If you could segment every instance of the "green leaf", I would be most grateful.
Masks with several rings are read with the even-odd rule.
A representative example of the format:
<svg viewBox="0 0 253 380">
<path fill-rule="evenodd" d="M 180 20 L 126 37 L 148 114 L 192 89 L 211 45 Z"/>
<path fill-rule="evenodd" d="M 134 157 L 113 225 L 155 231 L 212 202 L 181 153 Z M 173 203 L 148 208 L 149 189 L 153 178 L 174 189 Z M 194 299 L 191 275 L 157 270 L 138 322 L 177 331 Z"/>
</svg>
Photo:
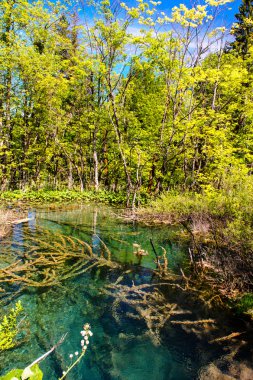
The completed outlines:
<svg viewBox="0 0 253 380">
<path fill-rule="evenodd" d="M 15 370 L 12 370 L 8 373 L 2 377 L 0 377 L 0 380 L 12 380 L 14 378 L 20 379 L 22 374 L 23 370 L 17 369 L 13 369 Z"/>
<path fill-rule="evenodd" d="M 16 369 L 12 370 L 2 377 L 0 377 L 0 380 L 14 380 L 14 378 L 20 380 L 22 375 L 23 375 L 26 370 L 20 369 Z M 37 364 L 32 367 L 31 368 L 32 375 L 26 379 L 33 380 L 42 380 L 43 378 L 43 374 L 38 365 Z"/>
</svg>

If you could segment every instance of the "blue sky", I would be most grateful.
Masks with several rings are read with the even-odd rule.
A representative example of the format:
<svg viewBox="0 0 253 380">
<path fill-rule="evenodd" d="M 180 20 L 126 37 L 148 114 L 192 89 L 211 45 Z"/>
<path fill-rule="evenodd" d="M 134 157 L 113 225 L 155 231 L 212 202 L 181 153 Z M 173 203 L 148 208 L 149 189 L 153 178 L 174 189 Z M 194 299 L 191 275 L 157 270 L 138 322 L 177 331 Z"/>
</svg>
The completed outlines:
<svg viewBox="0 0 253 380">
<path fill-rule="evenodd" d="M 236 0 L 230 2 L 219 8 L 221 12 L 215 18 L 215 20 L 212 24 L 212 28 L 220 27 L 221 26 L 225 26 L 228 32 L 231 28 L 231 25 L 236 21 L 235 14 L 238 13 L 238 9 L 241 4 L 242 0 Z M 66 1 L 71 1 L 72 5 L 70 8 L 72 10 L 79 5 L 82 4 L 84 5 L 80 7 L 79 15 L 81 23 L 85 20 L 88 24 L 93 24 L 94 18 L 99 17 L 94 8 L 87 5 L 88 0 L 61 0 L 62 2 Z M 193 6 L 198 4 L 205 5 L 205 0 L 159 0 L 163 3 L 156 8 L 160 12 L 165 12 L 169 17 L 171 14 L 171 10 L 173 7 L 183 3 L 189 8 L 193 7 Z M 110 0 L 112 4 L 124 2 L 128 7 L 134 7 L 138 4 L 137 0 Z M 132 24 L 131 30 L 132 29 L 131 33 L 135 33 L 138 34 L 140 29 L 143 29 L 143 25 L 139 25 L 137 21 Z M 228 35 L 228 38 L 230 41 L 232 37 Z M 95 0 L 96 3 L 102 0 Z M 57 2 L 59 0 L 53 0 L 53 2 Z M 143 0 L 148 2 L 151 0 Z M 212 9 L 216 9 L 215 7 L 211 7 Z M 73 3 L 77 5 L 74 6 L 73 7 Z"/>
<path fill-rule="evenodd" d="M 241 0 L 236 0 L 229 3 L 227 4 L 222 7 L 223 10 L 220 17 L 220 20 L 225 22 L 226 26 L 227 25 L 231 24 L 236 21 L 235 16 L 235 15 L 238 11 L 238 9 L 241 4 Z M 158 7 L 159 10 L 164 11 L 170 13 L 170 11 L 173 7 L 183 3 L 184 4 L 189 8 L 190 8 L 195 4 L 205 4 L 205 0 L 190 1 L 192 0 L 161 0 L 162 4 Z M 129 6 L 135 6 L 136 2 L 136 0 L 120 0 L 120 2 L 123 1 Z M 154 0 L 157 1 L 159 0 Z"/>
<path fill-rule="evenodd" d="M 232 24 L 232 23 L 236 21 L 235 16 L 236 12 L 237 13 L 242 1 L 240 0 L 236 0 L 223 6 L 220 19 L 226 23 L 226 25 Z M 159 9 L 164 9 L 168 10 L 182 3 L 189 7 L 190 8 L 192 3 L 193 4 L 197 2 L 186 0 L 163 0 L 165 1 L 160 0 L 162 1 L 162 3 Z M 204 0 L 199 0 L 198 3 L 201 4 L 205 4 Z M 128 2 L 134 2 L 132 0 Z"/>
<path fill-rule="evenodd" d="M 223 10 L 217 21 L 222 25 L 226 25 L 228 28 L 235 20 L 236 22 L 235 16 L 241 3 L 241 0 L 236 0 L 227 4 L 222 7 Z M 195 4 L 205 4 L 205 0 L 196 0 L 198 1 L 190 0 L 161 0 L 162 4 L 156 8 L 160 11 L 164 11 L 166 14 L 170 15 L 170 10 L 175 6 L 177 6 L 182 3 L 186 5 L 187 7 L 191 8 L 195 2 Z M 137 2 L 136 0 L 111 0 L 111 2 L 115 1 L 120 3 L 122 2 L 126 3 L 126 5 L 130 7 L 132 6 L 136 6 Z M 85 8 L 86 12 L 86 16 L 88 16 L 88 18 L 92 18 L 92 11 L 86 4 Z M 79 4 L 83 2 L 87 4 L 86 0 L 79 0 Z M 53 0 L 56 1 L 58 0 Z M 154 0 L 157 1 L 159 0 Z"/>
<path fill-rule="evenodd" d="M 175 6 L 177 6 L 182 3 L 190 7 L 190 5 L 195 3 L 194 1 L 186 0 L 163 0 L 165 1 L 160 0 L 162 1 L 161 7 L 160 5 L 159 9 L 164 9 L 168 10 L 174 7 Z M 224 8 L 233 8 L 229 11 L 227 11 L 227 16 L 229 20 L 234 21 L 234 16 L 238 11 L 238 9 L 241 3 L 241 0 L 236 0 L 224 6 Z M 124 1 L 128 4 L 134 4 L 135 2 L 135 0 L 126 0 L 128 1 Z M 197 3 L 201 4 L 205 4 L 204 0 L 199 0 Z"/>
</svg>

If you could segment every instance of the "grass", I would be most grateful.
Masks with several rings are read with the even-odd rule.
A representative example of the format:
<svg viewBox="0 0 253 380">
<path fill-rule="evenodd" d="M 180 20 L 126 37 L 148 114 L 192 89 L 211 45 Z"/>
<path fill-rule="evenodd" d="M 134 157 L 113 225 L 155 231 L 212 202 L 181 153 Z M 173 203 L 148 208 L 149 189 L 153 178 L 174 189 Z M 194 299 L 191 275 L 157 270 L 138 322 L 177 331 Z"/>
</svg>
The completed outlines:
<svg viewBox="0 0 253 380">
<path fill-rule="evenodd" d="M 230 191 L 226 189 L 215 190 L 214 189 L 200 193 L 167 193 L 162 195 L 159 199 L 152 202 L 148 207 L 141 210 L 142 213 L 152 216 L 153 215 L 159 216 L 162 221 L 167 221 L 170 223 L 186 223 L 193 234 L 206 238 L 215 237 L 221 245 L 223 244 L 228 248 L 232 250 L 253 253 L 253 190 L 253 186 L 249 189 L 246 183 L 238 192 L 235 188 Z"/>
<path fill-rule="evenodd" d="M 150 215 L 161 215 L 161 219 L 166 219 L 175 223 L 189 221 L 191 225 L 192 232 L 196 233 L 200 232 L 207 235 L 215 226 L 222 226 L 223 234 L 232 245 L 236 245 L 241 242 L 247 243 L 247 248 L 253 251 L 253 243 L 252 239 L 253 233 L 253 180 L 251 176 L 245 176 L 241 181 L 236 178 L 227 178 L 223 183 L 221 188 L 217 189 L 210 185 L 203 188 L 202 192 L 198 193 L 194 192 L 167 192 L 162 194 L 160 198 L 151 202 L 148 207 L 141 210 L 142 213 L 146 213 Z"/>
</svg>

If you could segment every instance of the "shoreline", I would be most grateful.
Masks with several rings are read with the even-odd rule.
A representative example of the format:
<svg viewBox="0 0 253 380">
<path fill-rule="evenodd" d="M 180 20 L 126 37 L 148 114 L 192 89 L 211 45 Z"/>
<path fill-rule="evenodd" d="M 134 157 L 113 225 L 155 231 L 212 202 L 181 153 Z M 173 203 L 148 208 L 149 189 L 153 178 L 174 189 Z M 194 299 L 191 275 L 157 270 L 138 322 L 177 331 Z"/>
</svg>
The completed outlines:
<svg viewBox="0 0 253 380">
<path fill-rule="evenodd" d="M 127 220 L 133 220 L 138 223 L 142 223 L 147 226 L 157 226 L 170 227 L 181 226 L 183 229 L 176 234 L 176 240 L 183 241 L 188 244 L 189 260 L 191 268 L 189 277 L 184 278 L 195 287 L 199 289 L 209 287 L 209 290 L 215 293 L 214 298 L 220 299 L 231 308 L 248 317 L 253 321 L 253 300 L 252 283 L 250 283 L 251 274 L 250 257 L 247 266 L 243 261 L 245 254 L 241 249 L 240 245 L 230 245 L 226 239 L 222 240 L 222 235 L 216 235 L 224 228 L 226 221 L 216 218 L 211 215 L 203 215 L 194 213 L 187 215 L 178 216 L 172 213 L 160 212 L 153 210 L 149 207 L 131 212 L 126 212 L 123 217 Z"/>
<path fill-rule="evenodd" d="M 0 208 L 0 240 L 4 239 L 6 237 L 10 234 L 11 231 L 13 226 L 22 223 L 32 220 L 32 218 L 25 217 L 25 213 L 21 211 L 16 211 L 2 208 L 1 210 Z"/>
</svg>

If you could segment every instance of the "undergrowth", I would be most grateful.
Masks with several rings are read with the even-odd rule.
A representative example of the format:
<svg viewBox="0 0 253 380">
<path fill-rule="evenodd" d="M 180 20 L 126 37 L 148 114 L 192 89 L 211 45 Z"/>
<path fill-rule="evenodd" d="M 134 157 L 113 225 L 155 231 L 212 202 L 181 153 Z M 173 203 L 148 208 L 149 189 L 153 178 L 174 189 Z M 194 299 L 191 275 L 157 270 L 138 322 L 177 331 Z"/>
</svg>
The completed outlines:
<svg viewBox="0 0 253 380">
<path fill-rule="evenodd" d="M 97 192 L 89 191 L 79 192 L 81 191 L 59 190 L 40 190 L 36 191 L 32 190 L 25 191 L 17 190 L 12 191 L 6 191 L 0 193 L 0 201 L 8 203 L 25 202 L 34 203 L 61 202 L 68 203 L 76 201 L 96 201 L 111 204 L 123 204 L 126 200 L 126 196 L 122 193 L 114 193 L 102 190 Z"/>
<path fill-rule="evenodd" d="M 201 231 L 205 233 L 213 232 L 225 238 L 225 243 L 229 243 L 230 247 L 244 248 L 244 250 L 253 251 L 253 243 L 252 239 L 253 233 L 253 180 L 251 176 L 245 176 L 242 178 L 235 176 L 230 176 L 224 180 L 218 189 L 211 185 L 207 185 L 203 187 L 201 192 L 189 192 L 170 191 L 162 194 L 160 198 L 151 202 L 148 207 L 142 210 L 143 213 L 151 214 L 159 214 L 166 217 L 174 222 L 189 222 L 193 233 Z"/>
</svg>

